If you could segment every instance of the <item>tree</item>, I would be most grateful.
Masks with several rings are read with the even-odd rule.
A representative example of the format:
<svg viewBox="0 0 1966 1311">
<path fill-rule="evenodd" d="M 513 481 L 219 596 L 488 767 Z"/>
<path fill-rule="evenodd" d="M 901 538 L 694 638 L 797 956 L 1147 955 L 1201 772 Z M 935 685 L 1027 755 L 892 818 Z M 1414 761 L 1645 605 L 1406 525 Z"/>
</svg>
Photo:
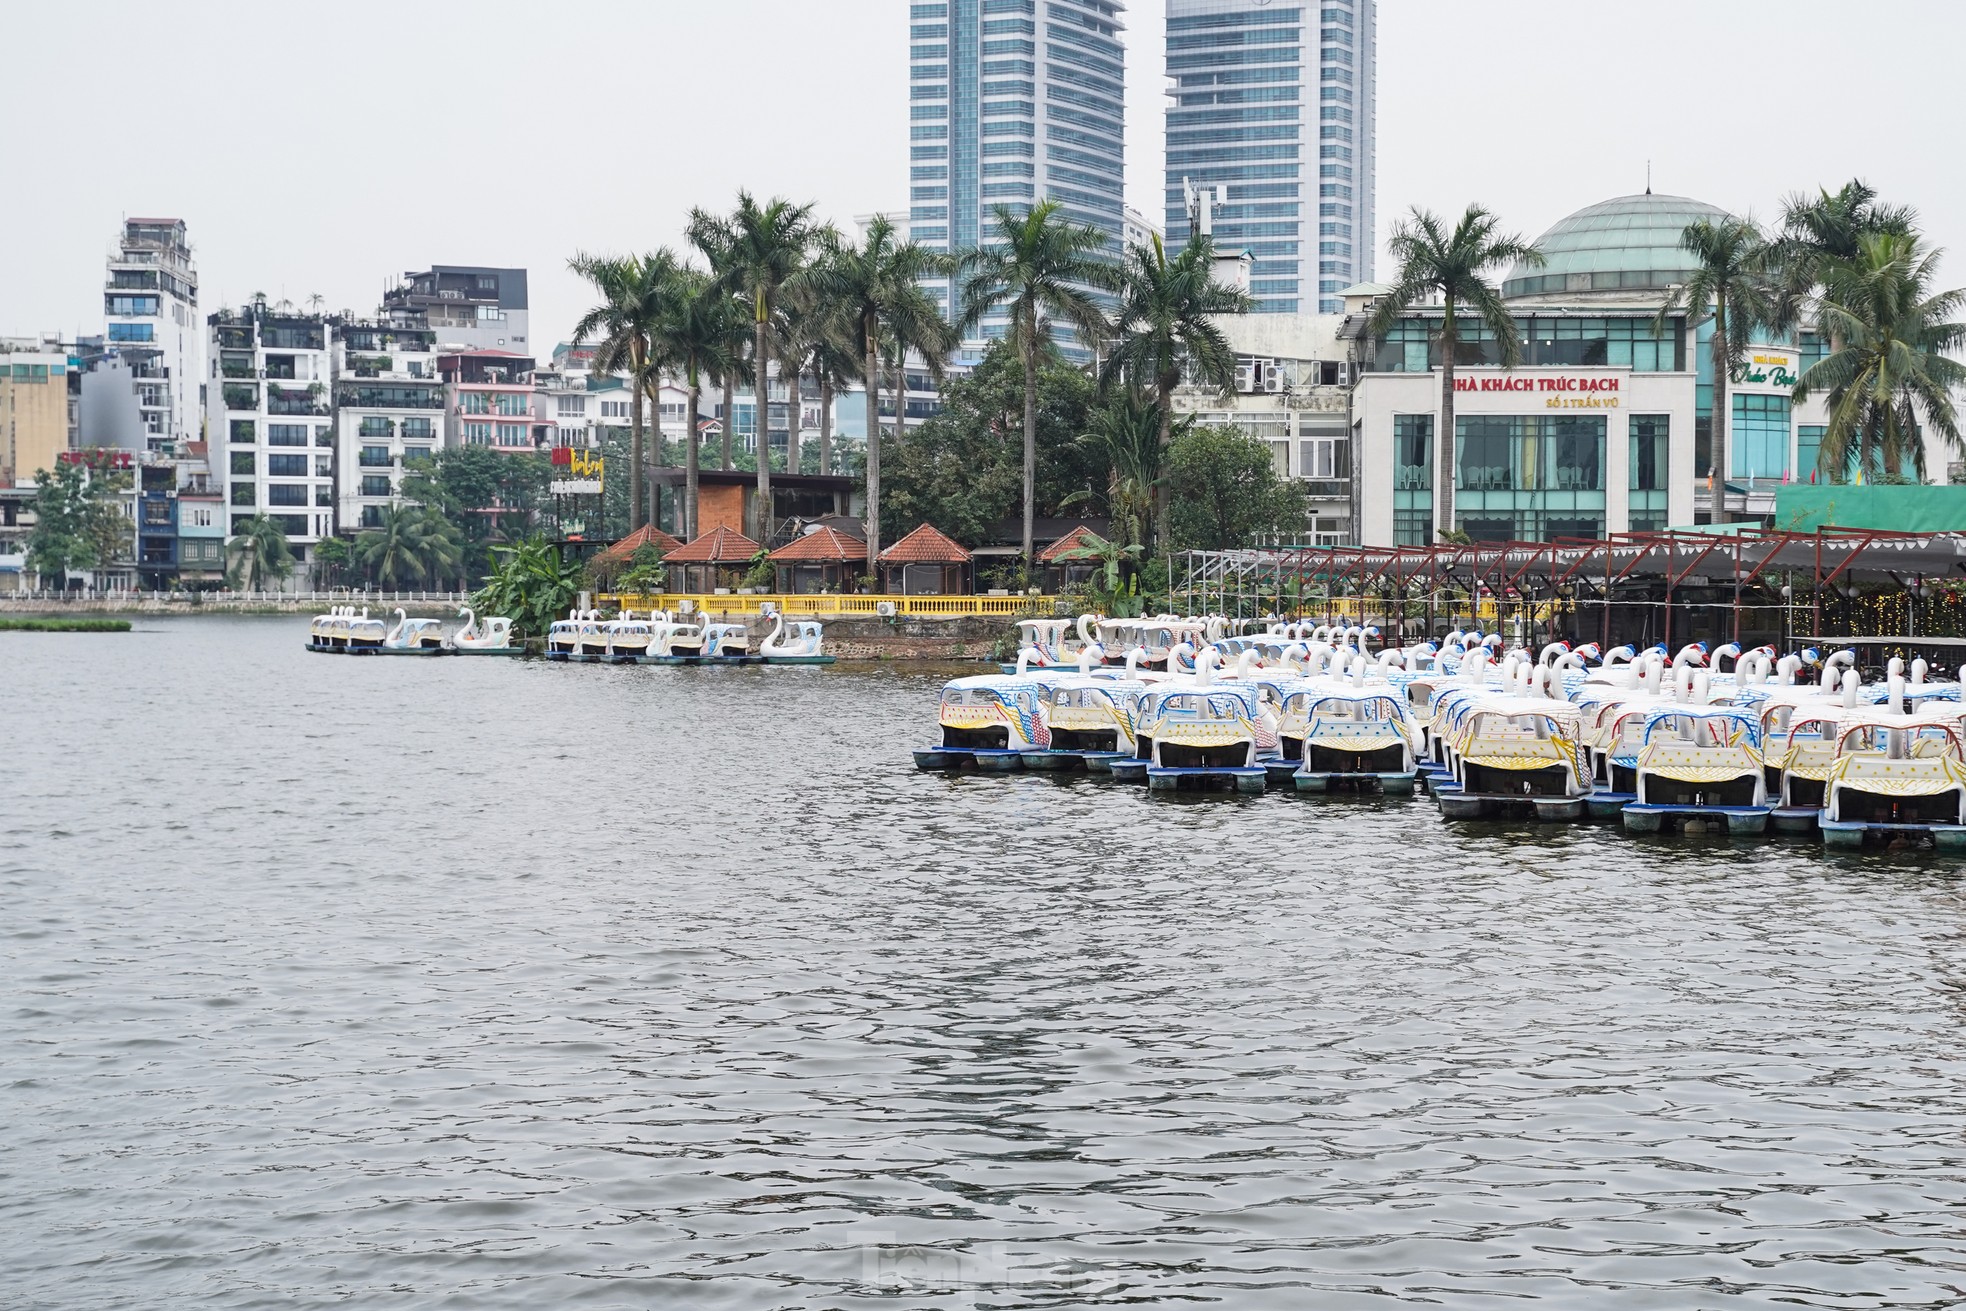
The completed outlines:
<svg viewBox="0 0 1966 1311">
<path fill-rule="evenodd" d="M 1173 550 L 1227 550 L 1251 546 L 1263 538 L 1290 538 L 1302 532 L 1307 518 L 1307 504 L 1302 485 L 1277 476 L 1268 443 L 1222 426 L 1195 426 L 1175 438 L 1167 455 L 1167 477 L 1170 491 L 1169 544 Z"/>
<path fill-rule="evenodd" d="M 1017 514 L 1022 480 L 1021 424 L 1025 403 L 1024 367 L 1014 347 L 997 341 L 970 375 L 953 380 L 945 390 L 940 412 L 895 440 L 885 479 L 881 516 L 883 538 L 891 541 L 925 521 L 969 547 L 985 543 L 993 526 Z M 1087 489 L 1106 486 L 1110 474 L 1096 448 L 1080 441 L 1095 394 L 1093 382 L 1046 342 L 1039 356 L 1036 504 L 1042 514 L 1060 513 Z"/>
<path fill-rule="evenodd" d="M 736 302 L 706 275 L 688 267 L 679 273 L 659 331 L 683 369 L 688 395 L 684 444 L 685 478 L 683 537 L 687 542 L 698 535 L 700 451 L 699 413 L 703 376 L 727 376 L 737 366 L 745 324 Z M 729 431 L 727 403 L 725 429 Z"/>
<path fill-rule="evenodd" d="M 352 546 L 347 540 L 339 537 L 326 537 L 317 543 L 314 552 L 314 561 L 318 583 L 331 587 L 344 585 L 354 562 Z"/>
<path fill-rule="evenodd" d="M 1114 532 L 1121 544 L 1138 544 L 1150 554 L 1163 512 L 1163 473 L 1167 448 L 1174 437 L 1192 425 L 1192 418 L 1173 419 L 1149 391 L 1127 384 L 1110 390 L 1089 414 L 1084 440 L 1108 466 L 1107 502 Z"/>
<path fill-rule="evenodd" d="M 378 527 L 362 532 L 356 539 L 353 553 L 363 568 L 379 584 L 393 590 L 408 590 L 457 576 L 462 560 L 462 536 L 439 512 L 424 506 L 393 506 L 384 509 Z"/>
<path fill-rule="evenodd" d="M 1966 289 L 1933 291 L 1939 252 L 1924 252 L 1916 235 L 1874 231 L 1859 236 L 1855 258 L 1828 265 L 1820 320 L 1837 347 L 1800 376 L 1792 395 L 1797 403 L 1818 392 L 1826 393 L 1828 418 L 1818 455 L 1818 467 L 1838 477 L 1854 464 L 1871 480 L 1894 477 L 1908 463 L 1924 476 L 1923 424 L 1928 423 L 1952 452 L 1963 448 L 1952 392 L 1966 384 L 1966 368 L 1952 357 L 1966 344 Z"/>
<path fill-rule="evenodd" d="M 577 599 L 585 576 L 580 562 L 563 558 L 558 547 L 536 536 L 516 545 L 494 548 L 499 560 L 484 588 L 472 596 L 472 605 L 480 615 L 511 617 L 515 631 L 524 636 L 543 636 L 552 622 L 564 615 Z"/>
<path fill-rule="evenodd" d="M 910 350 L 919 355 L 937 382 L 943 377 L 944 361 L 957 343 L 956 334 L 921 284 L 923 279 L 948 269 L 945 258 L 911 241 L 901 241 L 887 218 L 876 216 L 857 245 L 829 232 L 823 240 L 821 257 L 803 276 L 801 286 L 819 306 L 818 317 L 850 321 L 861 356 L 861 374 L 866 384 L 867 572 L 877 573 L 882 537 L 879 389 L 881 355 L 885 344 L 903 359 Z M 897 428 L 904 407 L 901 391 L 897 390 Z"/>
<path fill-rule="evenodd" d="M 277 584 L 290 573 L 293 563 L 293 558 L 283 530 L 274 520 L 261 512 L 239 523 L 227 545 L 228 582 L 236 591 L 266 591 L 269 583 Z"/>
<path fill-rule="evenodd" d="M 1916 213 L 1910 207 L 1878 205 L 1876 190 L 1854 178 L 1834 193 L 1821 188 L 1814 197 L 1799 193 L 1785 199 L 1781 229 L 1769 245 L 1769 260 L 1775 275 L 1775 303 L 1769 326 L 1785 329 L 1805 318 L 1811 301 L 1818 297 L 1833 268 L 1857 260 L 1861 236 L 1878 232 L 1910 237 L 1916 230 Z"/>
<path fill-rule="evenodd" d="M 1073 561 L 1094 560 L 1100 563 L 1088 585 L 1089 598 L 1095 610 L 1112 618 L 1133 618 L 1143 613 L 1137 577 L 1142 549 L 1139 545 L 1122 545 L 1088 533 L 1079 545 L 1060 552 L 1056 559 Z"/>
<path fill-rule="evenodd" d="M 1665 334 L 1671 317 L 1683 311 L 1695 329 L 1710 319 L 1714 325 L 1710 348 L 1713 379 L 1710 484 L 1710 523 L 1725 524 L 1725 492 L 1731 407 L 1727 389 L 1729 378 L 1744 356 L 1756 326 L 1772 322 L 1778 313 L 1770 277 L 1770 253 L 1759 227 L 1751 221 L 1727 217 L 1717 221 L 1702 219 L 1688 225 L 1681 234 L 1681 248 L 1695 257 L 1697 266 L 1684 285 L 1675 287 L 1655 317 L 1654 333 Z"/>
<path fill-rule="evenodd" d="M 491 568 L 490 545 L 528 530 L 545 497 L 552 471 L 548 457 L 534 453 L 508 453 L 481 446 L 458 446 L 439 451 L 407 470 L 401 491 L 407 500 L 433 509 L 457 531 L 464 566 L 474 577 Z"/>
<path fill-rule="evenodd" d="M 1027 572 L 1034 560 L 1033 527 L 1036 495 L 1037 377 L 1042 344 L 1050 342 L 1055 320 L 1075 330 L 1086 344 L 1096 347 L 1109 325 L 1090 291 L 1119 289 L 1118 269 L 1103 256 L 1106 238 L 1095 229 L 1063 218 L 1058 201 L 1045 198 L 1023 213 L 1009 206 L 997 205 L 986 244 L 959 257 L 961 331 L 973 330 L 993 311 L 1008 308 L 1007 336 L 1025 368 L 1023 503 L 1024 525 L 1022 552 Z"/>
<path fill-rule="evenodd" d="M 1255 302 L 1246 292 L 1214 281 L 1212 239 L 1196 232 L 1173 260 L 1168 260 L 1162 239 L 1156 232 L 1148 245 L 1134 246 L 1123 267 L 1119 308 L 1113 329 L 1116 340 L 1100 371 L 1102 390 L 1123 376 L 1152 391 L 1161 425 L 1159 439 L 1164 446 L 1172 437 L 1172 394 L 1187 372 L 1197 384 L 1227 392 L 1235 382 L 1236 353 L 1214 320 L 1216 316 L 1249 312 Z"/>
<path fill-rule="evenodd" d="M 90 506 L 94 493 L 89 473 L 80 464 L 61 462 L 53 470 L 38 470 L 35 475 L 36 495 L 33 503 L 36 521 L 27 541 L 27 566 L 39 575 L 61 581 L 67 572 L 97 567 L 96 547 L 90 531 Z"/>
<path fill-rule="evenodd" d="M 1392 290 L 1380 298 L 1368 329 L 1376 337 L 1383 337 L 1414 304 L 1439 296 L 1444 312 L 1438 338 L 1442 375 L 1439 415 L 1435 436 L 1436 455 L 1434 528 L 1436 535 L 1455 529 L 1455 461 L 1454 383 L 1456 366 L 1460 361 L 1460 315 L 1463 307 L 1473 310 L 1497 345 L 1500 366 L 1512 369 L 1521 363 L 1521 343 L 1512 314 L 1488 278 L 1489 271 L 1517 262 L 1534 267 L 1543 263 L 1542 254 L 1516 236 L 1497 233 L 1499 220 L 1480 205 L 1470 205 L 1450 233 L 1439 215 L 1417 207 L 1394 229 L 1387 248 L 1400 267 Z"/>
<path fill-rule="evenodd" d="M 574 343 L 577 347 L 590 339 L 598 339 L 592 368 L 599 373 L 627 372 L 631 388 L 632 449 L 630 475 L 631 531 L 646 524 L 644 424 L 644 395 L 650 376 L 657 376 L 665 361 L 654 354 L 654 331 L 664 312 L 666 298 L 671 295 L 678 265 L 674 254 L 664 248 L 646 256 L 598 257 L 577 253 L 569 262 L 570 269 L 591 283 L 602 299 L 574 325 Z"/>
<path fill-rule="evenodd" d="M 752 304 L 754 341 L 751 359 L 756 413 L 758 507 L 755 518 L 757 540 L 768 543 L 774 530 L 770 475 L 768 363 L 773 357 L 771 338 L 782 290 L 802 268 L 817 231 L 811 219 L 812 204 L 796 205 L 780 197 L 761 207 L 747 191 L 739 191 L 737 208 L 728 219 L 719 219 L 699 209 L 691 212 L 690 239 L 712 260 L 717 282 L 725 289 L 742 293 Z M 730 427 L 727 404 L 726 430 Z"/>
</svg>

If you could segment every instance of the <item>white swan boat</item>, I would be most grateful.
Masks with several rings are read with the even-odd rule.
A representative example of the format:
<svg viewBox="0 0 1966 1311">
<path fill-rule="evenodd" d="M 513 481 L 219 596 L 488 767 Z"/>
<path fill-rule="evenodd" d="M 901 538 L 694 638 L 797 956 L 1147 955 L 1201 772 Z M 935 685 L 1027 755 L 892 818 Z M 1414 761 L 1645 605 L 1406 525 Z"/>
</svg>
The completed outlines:
<svg viewBox="0 0 1966 1311">
<path fill-rule="evenodd" d="M 1038 705 L 1045 685 L 1031 677 L 995 674 L 960 678 L 945 684 L 939 699 L 938 720 L 941 742 L 936 746 L 913 750 L 914 765 L 921 770 L 952 770 L 968 766 L 992 772 L 1019 770 L 1026 752 L 1049 746 L 1049 731 Z"/>
<path fill-rule="evenodd" d="M 1703 704 L 1697 697 L 1693 702 L 1657 704 L 1646 709 L 1633 771 L 1635 798 L 1620 812 L 1627 832 L 1656 833 L 1671 829 L 1702 831 L 1709 827 L 1724 827 L 1731 835 L 1764 833 L 1770 818 L 1762 756 L 1760 718 L 1749 708 Z"/>
<path fill-rule="evenodd" d="M 1443 738 L 1447 777 L 1436 777 L 1429 785 L 1445 819 L 1467 819 L 1523 813 L 1538 820 L 1568 821 L 1583 818 L 1593 784 L 1581 742 L 1581 714 L 1577 706 L 1551 698 L 1506 694 L 1485 688 L 1456 689 L 1436 697 L 1436 730 Z"/>
<path fill-rule="evenodd" d="M 590 625 L 597 627 L 599 622 L 595 611 L 570 610 L 566 619 L 553 621 L 549 626 L 546 642 L 546 657 L 553 661 L 568 661 L 577 658 L 580 652 L 584 631 Z"/>
<path fill-rule="evenodd" d="M 1818 822 L 1826 847 L 1858 848 L 1868 840 L 1926 839 L 1943 852 L 1966 850 L 1966 746 L 1962 745 L 1961 711 L 1956 703 L 1913 711 L 1868 708 L 1839 724 L 1834 757 L 1827 775 L 1825 803 Z"/>
<path fill-rule="evenodd" d="M 375 654 L 433 656 L 449 654 L 443 641 L 441 621 L 433 618 L 410 619 L 402 608 L 395 610 L 396 623 L 389 629 Z"/>
<path fill-rule="evenodd" d="M 512 637 L 513 620 L 504 616 L 492 616 L 480 621 L 472 609 L 464 606 L 458 614 L 466 620 L 465 626 L 450 637 L 451 650 L 462 655 L 499 656 L 518 656 L 524 653 L 524 645 L 514 644 Z"/>
<path fill-rule="evenodd" d="M 1280 731 L 1285 756 L 1290 755 L 1289 730 L 1297 726 L 1297 767 L 1291 776 L 1298 792 L 1323 793 L 1341 790 L 1403 795 L 1414 791 L 1420 733 L 1399 690 L 1387 683 L 1359 683 L 1300 687 L 1284 697 Z"/>
<path fill-rule="evenodd" d="M 768 665 L 827 665 L 835 662 L 835 657 L 823 652 L 823 626 L 819 621 L 801 620 L 788 624 L 782 610 L 776 614 L 773 630 L 760 642 L 759 653 Z"/>
</svg>

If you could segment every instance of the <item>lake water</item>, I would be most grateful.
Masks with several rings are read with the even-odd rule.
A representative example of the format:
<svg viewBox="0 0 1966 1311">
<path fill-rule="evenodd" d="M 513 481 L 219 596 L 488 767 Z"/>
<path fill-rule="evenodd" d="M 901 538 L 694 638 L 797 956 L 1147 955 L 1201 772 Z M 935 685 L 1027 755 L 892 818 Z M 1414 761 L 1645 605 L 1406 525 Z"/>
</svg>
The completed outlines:
<svg viewBox="0 0 1966 1311">
<path fill-rule="evenodd" d="M 1427 802 L 1159 797 L 1106 781 L 918 775 L 907 748 L 929 738 L 937 671 L 563 667 L 523 661 L 338 659 L 303 652 L 305 619 L 141 620 L 131 635 L 0 635 L 5 744 L 0 819 L 0 1304 L 9 1307 L 713 1308 L 1201 1306 L 1283 1308 L 1959 1307 L 1966 1291 L 1966 899 L 1953 861 L 1827 857 L 1807 845 L 1641 844 L 1610 828 L 1445 827 Z"/>
</svg>

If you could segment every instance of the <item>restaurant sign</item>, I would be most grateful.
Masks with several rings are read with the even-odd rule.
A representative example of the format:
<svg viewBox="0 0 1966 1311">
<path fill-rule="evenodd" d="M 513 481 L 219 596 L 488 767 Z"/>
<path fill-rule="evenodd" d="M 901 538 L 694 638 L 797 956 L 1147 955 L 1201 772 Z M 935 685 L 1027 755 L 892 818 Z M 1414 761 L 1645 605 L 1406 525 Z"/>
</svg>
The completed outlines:
<svg viewBox="0 0 1966 1311">
<path fill-rule="evenodd" d="M 549 495 L 601 495 L 604 489 L 604 458 L 581 450 L 563 447 L 554 449 L 551 457 L 553 465 L 565 468 L 567 476 L 549 481 Z"/>
</svg>

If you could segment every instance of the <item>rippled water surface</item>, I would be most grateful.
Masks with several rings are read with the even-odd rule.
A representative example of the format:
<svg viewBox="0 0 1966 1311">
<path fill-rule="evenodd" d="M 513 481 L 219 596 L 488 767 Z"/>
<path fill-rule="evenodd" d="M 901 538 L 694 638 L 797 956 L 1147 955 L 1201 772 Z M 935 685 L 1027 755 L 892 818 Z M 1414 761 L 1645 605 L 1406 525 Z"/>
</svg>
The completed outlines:
<svg viewBox="0 0 1966 1311">
<path fill-rule="evenodd" d="M 6 742 L 0 816 L 0 1305 L 26 1307 L 1378 1307 L 1957 1307 L 1966 1297 L 1966 900 L 1953 861 L 1827 858 L 1809 846 L 1639 843 L 1611 829 L 1445 828 L 1429 805 L 1297 798 L 1173 800 L 1079 779 L 921 776 L 908 765 L 942 674 L 840 669 L 616 669 L 505 661 L 334 659 L 302 651 L 304 620 L 144 620 L 132 635 L 0 635 Z"/>
</svg>

